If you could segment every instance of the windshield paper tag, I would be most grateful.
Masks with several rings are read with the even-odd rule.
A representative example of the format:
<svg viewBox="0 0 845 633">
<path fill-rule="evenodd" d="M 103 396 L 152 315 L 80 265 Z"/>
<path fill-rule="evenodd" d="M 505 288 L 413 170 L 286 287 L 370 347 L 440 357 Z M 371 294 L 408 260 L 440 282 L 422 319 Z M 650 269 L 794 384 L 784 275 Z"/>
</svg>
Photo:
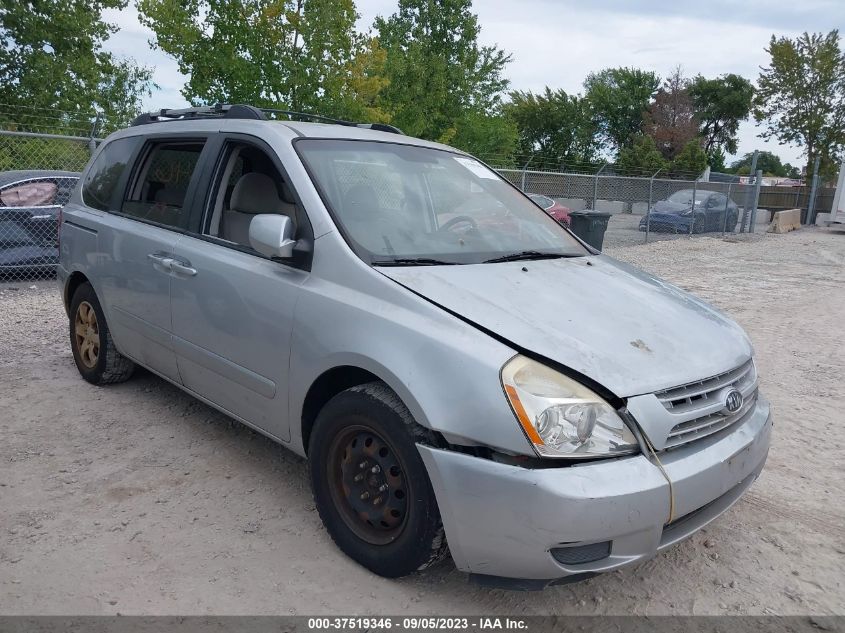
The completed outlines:
<svg viewBox="0 0 845 633">
<path fill-rule="evenodd" d="M 472 172 L 472 173 L 481 178 L 492 179 L 498 179 L 494 173 L 477 161 L 473 159 L 462 157 L 455 157 L 455 160 Z"/>
</svg>

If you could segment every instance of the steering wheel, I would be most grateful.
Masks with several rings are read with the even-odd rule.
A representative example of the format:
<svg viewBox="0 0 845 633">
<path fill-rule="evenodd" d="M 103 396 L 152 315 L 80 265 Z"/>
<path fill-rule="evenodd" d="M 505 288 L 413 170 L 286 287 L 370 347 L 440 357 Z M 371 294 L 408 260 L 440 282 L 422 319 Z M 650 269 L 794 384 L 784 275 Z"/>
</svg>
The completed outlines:
<svg viewBox="0 0 845 633">
<path fill-rule="evenodd" d="M 453 227 L 462 223 L 467 223 L 470 225 L 470 229 L 476 231 L 478 230 L 478 226 L 476 222 L 472 217 L 465 215 L 459 215 L 449 220 L 437 229 L 438 232 L 446 231 L 452 229 Z"/>
</svg>

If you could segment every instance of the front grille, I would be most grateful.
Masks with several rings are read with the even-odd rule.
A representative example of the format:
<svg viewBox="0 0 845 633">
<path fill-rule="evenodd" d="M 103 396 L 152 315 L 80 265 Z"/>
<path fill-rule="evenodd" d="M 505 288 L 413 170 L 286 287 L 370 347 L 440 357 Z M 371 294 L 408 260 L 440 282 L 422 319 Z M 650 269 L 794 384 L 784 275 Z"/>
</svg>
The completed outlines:
<svg viewBox="0 0 845 633">
<path fill-rule="evenodd" d="M 752 414 L 757 400 L 757 375 L 753 362 L 749 360 L 741 366 L 715 376 L 662 391 L 655 394 L 669 413 L 682 419 L 671 429 L 664 448 L 672 448 L 713 434 L 745 419 Z M 739 410 L 733 413 L 724 413 L 724 393 L 727 388 L 737 389 L 743 396 L 743 404 Z"/>
</svg>

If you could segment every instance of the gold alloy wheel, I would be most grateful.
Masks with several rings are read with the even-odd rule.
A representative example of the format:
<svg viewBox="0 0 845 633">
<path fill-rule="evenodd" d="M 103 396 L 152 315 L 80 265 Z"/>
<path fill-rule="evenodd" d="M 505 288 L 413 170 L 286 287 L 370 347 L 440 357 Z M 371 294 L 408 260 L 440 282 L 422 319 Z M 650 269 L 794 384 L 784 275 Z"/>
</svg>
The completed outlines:
<svg viewBox="0 0 845 633">
<path fill-rule="evenodd" d="M 82 301 L 79 305 L 75 315 L 74 330 L 76 344 L 80 359 L 85 367 L 92 369 L 96 366 L 99 357 L 100 345 L 99 329 L 96 314 L 92 305 L 86 301 Z"/>
</svg>

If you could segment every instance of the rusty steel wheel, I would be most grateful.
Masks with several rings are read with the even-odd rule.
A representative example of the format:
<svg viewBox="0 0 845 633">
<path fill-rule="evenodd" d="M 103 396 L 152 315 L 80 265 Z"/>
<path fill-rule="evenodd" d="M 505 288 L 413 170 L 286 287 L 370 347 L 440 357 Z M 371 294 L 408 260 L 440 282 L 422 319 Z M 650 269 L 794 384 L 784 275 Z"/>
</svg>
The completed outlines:
<svg viewBox="0 0 845 633">
<path fill-rule="evenodd" d="M 86 301 L 81 301 L 77 309 L 74 320 L 74 326 L 75 340 L 81 362 L 89 369 L 95 368 L 99 359 L 100 347 L 100 333 L 96 313 L 92 305 Z"/>
<path fill-rule="evenodd" d="M 381 545 L 392 542 L 400 535 L 407 521 L 407 501 L 409 494 L 409 484 L 406 480 L 398 454 L 375 430 L 361 425 L 355 425 L 336 435 L 330 446 L 328 467 L 332 498 L 347 526 L 361 539 L 374 545 Z"/>
<path fill-rule="evenodd" d="M 343 552 L 370 570 L 382 576 L 395 578 L 426 568 L 446 556 L 448 551 L 441 519 L 434 492 L 418 445 L 437 446 L 438 438 L 430 431 L 417 424 L 402 401 L 386 384 L 375 381 L 349 388 L 335 395 L 320 410 L 309 438 L 309 468 L 316 508 L 331 537 Z"/>
</svg>

